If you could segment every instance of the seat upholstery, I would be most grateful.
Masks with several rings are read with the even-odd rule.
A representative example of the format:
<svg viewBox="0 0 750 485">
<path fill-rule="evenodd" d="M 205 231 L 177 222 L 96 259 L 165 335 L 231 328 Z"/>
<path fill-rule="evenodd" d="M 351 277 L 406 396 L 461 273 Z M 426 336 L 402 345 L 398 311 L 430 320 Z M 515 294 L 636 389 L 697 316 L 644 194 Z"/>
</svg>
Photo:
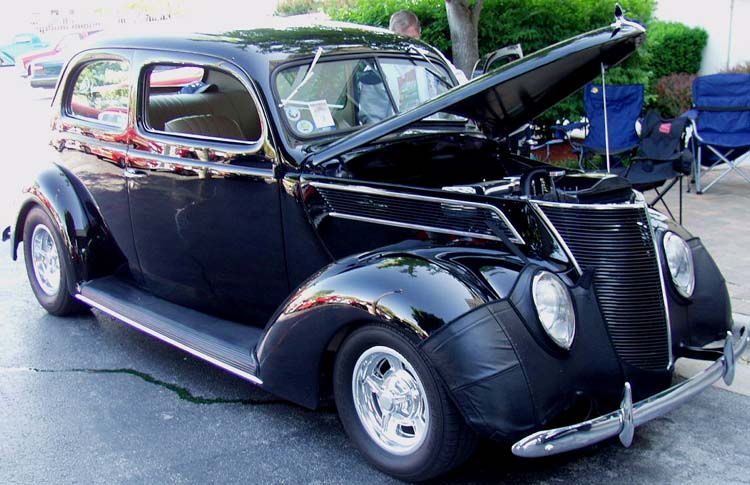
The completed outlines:
<svg viewBox="0 0 750 485">
<path fill-rule="evenodd" d="M 211 137 L 238 140 L 245 139 L 240 127 L 237 122 L 224 116 L 210 115 L 196 115 L 177 118 L 166 122 L 164 127 L 164 131 L 174 133 L 192 134 Z"/>
<path fill-rule="evenodd" d="M 250 141 L 258 140 L 261 135 L 260 119 L 256 108 L 249 94 L 242 91 L 233 91 L 229 92 L 220 92 L 160 95 L 150 96 L 147 114 L 147 121 L 150 128 L 160 131 L 166 131 L 167 122 L 180 118 L 191 117 L 201 115 L 212 115 L 216 117 L 222 117 L 235 122 L 239 127 L 241 136 L 233 136 L 232 138 Z M 205 121 L 193 121 L 193 123 L 204 123 Z M 179 132 L 173 127 L 172 132 Z"/>
</svg>

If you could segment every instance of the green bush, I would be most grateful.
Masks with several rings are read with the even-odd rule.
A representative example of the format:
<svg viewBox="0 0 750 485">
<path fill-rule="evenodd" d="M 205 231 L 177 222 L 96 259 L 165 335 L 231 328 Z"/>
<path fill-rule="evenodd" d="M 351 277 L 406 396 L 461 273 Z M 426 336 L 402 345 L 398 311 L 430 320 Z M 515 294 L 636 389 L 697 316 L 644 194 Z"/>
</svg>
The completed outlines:
<svg viewBox="0 0 750 485">
<path fill-rule="evenodd" d="M 708 34 L 704 29 L 698 27 L 692 28 L 682 24 L 673 22 L 653 21 L 648 26 L 647 41 L 645 45 L 645 68 L 651 71 L 653 79 L 658 79 L 674 73 L 696 74 L 700 68 L 703 50 L 707 44 Z"/>
<path fill-rule="evenodd" d="M 573 36 L 607 25 L 613 21 L 613 12 L 614 2 L 606 0 L 486 0 L 481 14 L 479 28 L 480 32 L 479 41 L 481 55 L 507 45 L 521 43 L 525 53 L 530 53 Z M 625 4 L 627 17 L 643 23 L 650 21 L 655 4 L 655 0 L 627 0 Z"/>
<path fill-rule="evenodd" d="M 676 73 L 660 78 L 657 82 L 654 90 L 656 98 L 655 107 L 663 116 L 671 118 L 676 117 L 692 108 L 693 103 L 692 96 L 692 87 L 696 74 Z"/>
<path fill-rule="evenodd" d="M 322 0 L 280 0 L 277 5 L 274 14 L 280 16 L 288 16 L 305 14 L 317 12 L 322 8 L 323 4 Z"/>
</svg>

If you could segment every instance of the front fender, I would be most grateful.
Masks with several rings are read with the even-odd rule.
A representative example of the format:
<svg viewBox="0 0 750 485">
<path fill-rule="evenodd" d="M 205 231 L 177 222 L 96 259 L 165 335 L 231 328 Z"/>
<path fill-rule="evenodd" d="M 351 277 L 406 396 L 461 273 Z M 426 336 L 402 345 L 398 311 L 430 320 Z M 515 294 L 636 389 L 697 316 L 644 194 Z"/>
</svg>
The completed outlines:
<svg viewBox="0 0 750 485">
<path fill-rule="evenodd" d="M 318 404 L 320 392 L 320 379 L 325 351 L 332 348 L 336 336 L 368 322 L 378 321 L 401 327 L 412 333 L 417 340 L 423 340 L 447 323 L 491 300 L 494 294 L 478 281 L 465 269 L 447 259 L 420 255 L 415 252 L 377 252 L 367 255 L 348 258 L 332 264 L 308 280 L 281 307 L 269 324 L 257 348 L 260 375 L 266 389 L 289 400 L 313 408 Z"/>
<path fill-rule="evenodd" d="M 733 323 L 730 298 L 724 277 L 702 241 L 691 234 L 684 228 L 666 217 L 660 224 L 656 224 L 655 230 L 658 248 L 661 256 L 663 278 L 665 282 L 672 336 L 672 350 L 675 358 L 682 356 L 686 347 L 700 347 L 725 337 L 727 331 L 732 329 Z M 672 282 L 663 245 L 665 231 L 673 231 L 686 241 L 692 254 L 695 274 L 695 287 L 691 298 L 682 297 L 677 291 Z"/>
</svg>

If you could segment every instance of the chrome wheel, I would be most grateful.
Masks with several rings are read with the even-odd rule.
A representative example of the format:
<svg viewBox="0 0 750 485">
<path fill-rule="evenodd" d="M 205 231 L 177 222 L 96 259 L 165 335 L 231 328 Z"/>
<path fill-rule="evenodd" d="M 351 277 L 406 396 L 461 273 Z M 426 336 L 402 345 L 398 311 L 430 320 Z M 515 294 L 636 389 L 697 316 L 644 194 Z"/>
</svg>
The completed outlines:
<svg viewBox="0 0 750 485">
<path fill-rule="evenodd" d="M 55 296 L 59 292 L 61 280 L 60 262 L 59 255 L 53 236 L 46 226 L 39 224 L 34 229 L 31 242 L 31 260 L 34 271 L 35 278 L 41 290 L 48 296 Z"/>
<path fill-rule="evenodd" d="M 364 428 L 372 440 L 388 452 L 398 455 L 406 455 L 416 450 L 425 440 L 429 424 L 429 408 L 425 391 L 423 385 L 414 369 L 402 355 L 389 347 L 376 346 L 368 349 L 360 356 L 354 367 L 352 377 L 352 389 L 354 405 L 358 416 Z"/>
</svg>

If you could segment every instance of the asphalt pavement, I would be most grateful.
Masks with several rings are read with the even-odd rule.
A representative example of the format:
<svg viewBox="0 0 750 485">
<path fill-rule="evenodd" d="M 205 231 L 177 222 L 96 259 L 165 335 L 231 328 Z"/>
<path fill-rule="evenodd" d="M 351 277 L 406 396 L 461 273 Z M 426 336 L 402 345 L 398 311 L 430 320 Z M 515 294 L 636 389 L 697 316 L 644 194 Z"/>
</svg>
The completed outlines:
<svg viewBox="0 0 750 485">
<path fill-rule="evenodd" d="M 0 246 L 0 483 L 26 484 L 49 483 L 392 483 L 396 481 L 369 467 L 349 443 L 332 408 L 313 412 L 280 400 L 242 380 L 149 337 L 96 311 L 68 319 L 50 316 L 37 304 L 26 280 L 23 261 L 11 261 L 7 244 Z M 526 460 L 513 457 L 506 446 L 487 443 L 463 466 L 442 479 L 440 483 L 750 483 L 747 465 L 750 461 L 748 412 L 750 397 L 712 387 L 683 407 L 637 429 L 634 445 L 625 450 L 616 439 L 576 452 L 546 459 Z M 0 182 L 0 189 L 6 198 L 0 209 L 4 221 L 12 214 L 11 197 L 34 163 L 51 156 L 46 144 L 50 91 L 32 90 L 11 70 L 0 69 L 0 128 L 6 171 Z"/>
</svg>

